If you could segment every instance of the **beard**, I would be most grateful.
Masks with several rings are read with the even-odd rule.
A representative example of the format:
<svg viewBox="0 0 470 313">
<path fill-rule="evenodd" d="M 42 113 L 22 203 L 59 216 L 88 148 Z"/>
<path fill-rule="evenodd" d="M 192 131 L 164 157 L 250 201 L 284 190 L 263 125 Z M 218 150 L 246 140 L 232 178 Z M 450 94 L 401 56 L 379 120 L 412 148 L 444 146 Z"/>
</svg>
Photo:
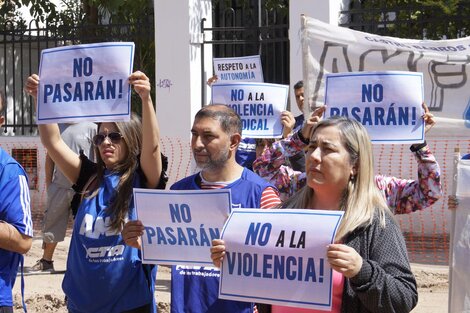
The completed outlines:
<svg viewBox="0 0 470 313">
<path fill-rule="evenodd" d="M 209 155 L 206 161 L 196 161 L 197 166 L 203 170 L 210 170 L 210 171 L 219 169 L 225 166 L 229 158 L 229 150 L 227 149 L 223 151 L 222 151 L 217 155 Z"/>
</svg>

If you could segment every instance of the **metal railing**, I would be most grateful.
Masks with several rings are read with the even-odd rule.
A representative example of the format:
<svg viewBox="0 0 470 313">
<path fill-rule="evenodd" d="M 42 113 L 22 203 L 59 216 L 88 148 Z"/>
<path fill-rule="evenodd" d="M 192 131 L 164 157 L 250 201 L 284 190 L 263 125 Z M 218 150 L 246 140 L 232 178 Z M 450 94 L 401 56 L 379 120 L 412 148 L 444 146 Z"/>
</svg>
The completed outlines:
<svg viewBox="0 0 470 313">
<path fill-rule="evenodd" d="M 31 21 L 26 28 L 16 29 L 11 22 L 4 24 L 0 31 L 0 49 L 4 50 L 0 54 L 0 86 L 5 94 L 6 100 L 6 121 L 3 132 L 8 135 L 37 135 L 37 130 L 32 101 L 23 91 L 24 80 L 32 73 L 38 73 L 41 51 L 47 48 L 88 43 L 118 41 L 132 41 L 136 42 L 134 62 L 134 68 L 142 69 L 145 56 L 152 54 L 154 63 L 154 28 L 153 15 L 143 16 L 137 24 L 84 25 L 78 25 L 70 27 L 62 26 L 40 25 L 35 21 Z M 147 66 L 147 73 L 150 78 L 154 78 L 154 66 Z M 150 50 L 147 46 L 139 46 L 138 42 L 145 42 L 152 46 Z M 148 69 L 152 70 L 150 74 Z"/>
<path fill-rule="evenodd" d="M 201 63 L 202 73 L 202 106 L 206 98 L 205 91 L 205 80 L 204 73 L 208 70 L 204 68 L 204 53 L 207 45 L 211 46 L 214 58 L 233 57 L 239 57 L 251 55 L 260 55 L 263 71 L 264 81 L 270 83 L 289 84 L 289 65 L 290 51 L 288 34 L 289 26 L 288 16 L 275 11 L 269 11 L 263 8 L 265 4 L 260 1 L 259 5 L 248 8 L 243 6 L 227 7 L 221 1 L 213 10 L 213 27 L 205 27 L 205 18 L 201 22 L 201 30 L 203 37 L 203 41 L 201 53 L 202 59 Z"/>
</svg>

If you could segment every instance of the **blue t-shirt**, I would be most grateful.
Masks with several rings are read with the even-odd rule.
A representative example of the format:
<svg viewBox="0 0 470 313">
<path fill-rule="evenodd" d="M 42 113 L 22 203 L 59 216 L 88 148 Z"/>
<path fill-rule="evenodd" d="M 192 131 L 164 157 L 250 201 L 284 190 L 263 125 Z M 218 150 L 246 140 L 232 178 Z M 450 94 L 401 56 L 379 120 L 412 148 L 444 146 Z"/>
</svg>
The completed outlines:
<svg viewBox="0 0 470 313">
<path fill-rule="evenodd" d="M 10 224 L 16 228 L 22 234 L 32 237 L 33 233 L 30 204 L 30 197 L 28 183 L 26 174 L 22 167 L 6 152 L 0 147 L 0 220 Z M 16 277 L 19 264 L 23 255 L 0 248 L 0 307 L 5 306 L 9 307 L 13 306 L 12 295 L 12 290 Z"/>
<path fill-rule="evenodd" d="M 200 267 L 172 266 L 171 303 L 171 313 L 248 313 L 253 311 L 253 303 L 218 299 L 218 295 L 220 271 L 213 267 Z M 251 171 L 245 168 L 242 173 L 241 178 L 227 186 L 223 189 L 231 189 L 232 203 L 232 208 L 259 208 L 261 199 L 262 192 L 268 187 L 273 187 L 263 179 Z M 196 190 L 200 189 L 197 180 L 199 173 L 183 179 L 176 183 L 170 188 L 173 190 Z"/>
<path fill-rule="evenodd" d="M 97 313 L 116 313 L 140 307 L 151 303 L 153 312 L 155 312 L 154 298 L 156 271 L 156 266 L 142 264 L 140 250 L 125 245 L 121 233 L 112 231 L 107 226 L 111 218 L 106 209 L 115 196 L 115 190 L 120 178 L 119 174 L 105 172 L 104 179 L 100 185 L 98 194 L 94 197 L 83 199 L 76 215 L 67 262 L 67 270 L 63 280 L 62 287 L 68 299 L 67 304 L 69 312 L 76 313 L 92 312 Z M 133 199 L 131 198 L 128 215 L 129 220 L 135 220 L 135 208 Z M 137 188 L 141 186 L 139 171 L 138 170 L 134 178 L 133 186 Z M 82 158 L 82 169 L 85 162 L 86 158 Z"/>
<path fill-rule="evenodd" d="M 242 166 L 252 170 L 252 165 L 254 161 L 256 158 L 256 143 L 255 139 L 251 138 L 243 138 L 240 143 L 236 152 L 236 162 Z"/>
</svg>

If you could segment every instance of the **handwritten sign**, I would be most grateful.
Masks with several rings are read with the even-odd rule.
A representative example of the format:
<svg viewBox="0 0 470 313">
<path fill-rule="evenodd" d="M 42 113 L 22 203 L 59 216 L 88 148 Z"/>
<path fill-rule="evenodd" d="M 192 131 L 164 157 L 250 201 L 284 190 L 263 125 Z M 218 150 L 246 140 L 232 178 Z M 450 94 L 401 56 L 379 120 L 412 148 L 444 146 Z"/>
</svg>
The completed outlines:
<svg viewBox="0 0 470 313">
<path fill-rule="evenodd" d="M 334 241 L 335 234 L 344 212 L 334 211 L 287 209 L 282 210 L 276 209 L 265 210 L 253 209 L 235 209 L 227 221 L 222 232 L 222 237 L 225 241 L 226 251 L 221 270 L 221 279 L 219 287 L 219 298 L 250 302 L 258 302 L 297 307 L 326 310 L 332 307 L 332 271 L 326 256 L 326 246 Z"/>
<path fill-rule="evenodd" d="M 213 58 L 214 69 L 214 73 L 217 75 L 219 82 L 236 81 L 264 82 L 261 62 L 259 54 L 252 56 L 239 57 L 227 58 Z"/>
<path fill-rule="evenodd" d="M 230 211 L 231 205 L 231 197 L 230 190 L 167 191 L 159 190 L 140 189 L 136 188 L 134 192 L 134 196 L 137 214 L 137 218 L 142 221 L 145 227 L 144 235 L 142 237 L 142 247 L 143 263 L 177 265 L 207 266 L 212 264 L 210 257 L 211 240 L 220 238 L 221 229 Z"/>
<path fill-rule="evenodd" d="M 424 139 L 424 123 L 421 117 L 423 113 L 422 105 L 423 99 L 423 73 L 390 71 L 392 72 L 365 72 L 349 73 L 327 74 L 326 80 L 325 101 L 327 107 L 326 116 L 340 115 L 356 119 L 366 127 L 373 143 L 422 143 Z"/>
<path fill-rule="evenodd" d="M 132 71 L 134 52 L 134 42 L 115 42 L 109 43 L 88 44 L 47 49 L 42 51 L 39 73 L 40 81 L 38 96 L 37 123 L 73 122 L 86 121 L 125 121 L 130 119 L 130 87 L 127 80 Z"/>
<path fill-rule="evenodd" d="M 285 110 L 287 105 L 288 91 L 288 86 L 275 84 L 261 83 L 221 83 L 212 85 L 212 103 L 216 104 L 225 104 L 230 107 L 239 114 L 242 120 L 243 128 L 242 133 L 243 137 L 258 138 L 278 138 L 282 137 L 282 126 L 280 118 L 281 112 Z"/>
</svg>

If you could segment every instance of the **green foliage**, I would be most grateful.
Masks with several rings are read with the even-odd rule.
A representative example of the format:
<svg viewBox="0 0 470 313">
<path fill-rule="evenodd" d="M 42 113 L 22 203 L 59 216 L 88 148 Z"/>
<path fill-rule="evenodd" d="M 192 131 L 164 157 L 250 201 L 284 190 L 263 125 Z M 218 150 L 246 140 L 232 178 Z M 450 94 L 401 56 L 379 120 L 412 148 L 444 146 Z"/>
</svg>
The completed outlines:
<svg viewBox="0 0 470 313">
<path fill-rule="evenodd" d="M 19 23 L 25 23 L 19 18 L 17 10 L 22 7 L 30 7 L 29 11 L 32 17 L 41 22 L 45 22 L 50 19 L 54 19 L 58 13 L 56 6 L 51 1 L 45 0 L 10 0 L 8 1 L 3 1 L 3 2 L 0 8 L 0 15 L 4 20 L 2 21 L 7 21 Z"/>
<path fill-rule="evenodd" d="M 457 38 L 470 35 L 470 21 L 468 18 L 470 11 L 470 0 L 402 0 L 392 1 L 370 0 L 364 0 L 362 1 L 351 1 L 351 8 L 358 10 L 354 22 L 365 25 L 359 29 L 366 31 L 383 35 L 420 39 L 436 39 L 434 40 Z"/>
<path fill-rule="evenodd" d="M 146 73 L 152 82 L 155 82 L 155 49 L 153 31 L 153 27 L 147 27 L 153 24 L 153 20 L 149 21 L 153 16 L 153 0 L 61 0 L 61 11 L 49 0 L 12 0 L 3 2 L 0 8 L 0 29 L 6 25 L 11 30 L 26 29 L 26 22 L 19 16 L 18 9 L 22 7 L 29 6 L 31 16 L 39 22 L 47 23 L 50 38 L 65 41 L 69 38 L 76 38 L 75 43 L 89 43 L 98 40 L 113 40 L 132 41 L 136 44 L 134 63 L 134 70 L 140 70 Z M 118 24 L 123 27 L 112 28 L 118 33 L 111 33 L 105 25 Z M 133 103 L 139 102 L 137 94 L 132 94 Z"/>
</svg>

